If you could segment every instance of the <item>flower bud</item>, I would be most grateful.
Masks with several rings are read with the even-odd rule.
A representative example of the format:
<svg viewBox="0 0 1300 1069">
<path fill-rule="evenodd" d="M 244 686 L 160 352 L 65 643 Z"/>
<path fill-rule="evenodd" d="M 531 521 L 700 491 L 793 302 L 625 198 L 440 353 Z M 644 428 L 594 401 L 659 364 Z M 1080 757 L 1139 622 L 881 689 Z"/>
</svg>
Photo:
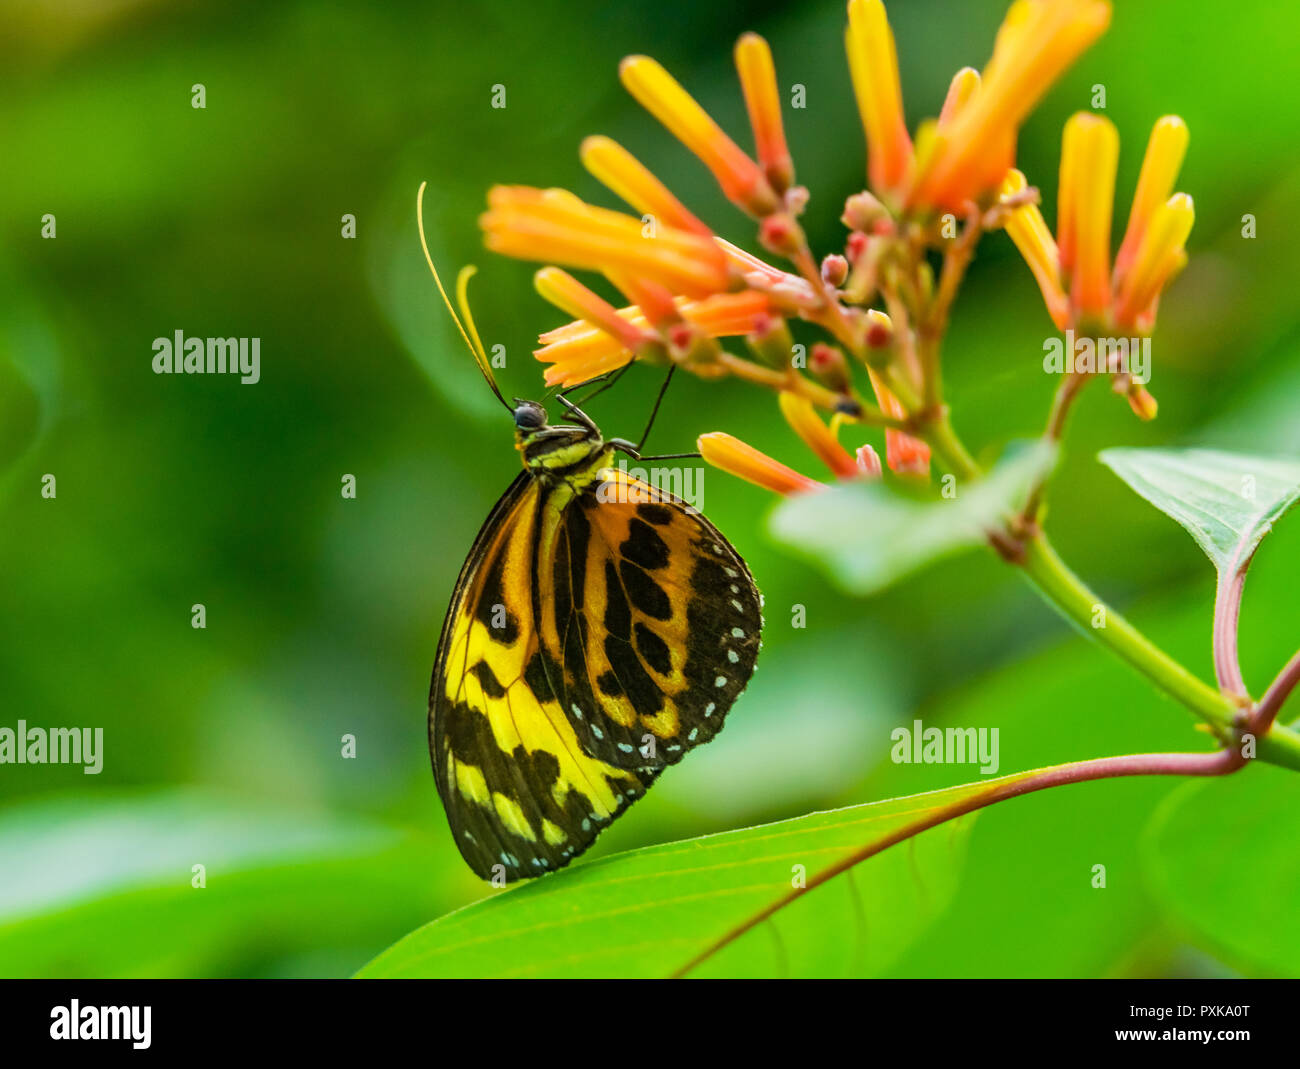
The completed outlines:
<svg viewBox="0 0 1300 1069">
<path fill-rule="evenodd" d="M 884 205 L 869 192 L 862 191 L 847 198 L 841 220 L 850 230 L 871 231 L 878 221 L 890 217 Z"/>
<path fill-rule="evenodd" d="M 759 232 L 760 243 L 770 252 L 788 259 L 797 255 L 804 245 L 804 236 L 802 230 L 792 216 L 783 212 L 778 212 L 767 216 L 761 221 Z"/>
<path fill-rule="evenodd" d="M 833 287 L 838 288 L 842 286 L 847 278 L 849 265 L 846 258 L 837 254 L 829 254 L 823 260 L 821 266 L 821 276 L 824 282 Z"/>
<path fill-rule="evenodd" d="M 809 354 L 809 367 L 811 372 L 821 383 L 837 393 L 846 394 L 851 390 L 851 378 L 847 362 L 843 352 L 838 347 L 819 341 L 813 345 Z"/>
<path fill-rule="evenodd" d="M 762 315 L 755 321 L 755 330 L 746 336 L 747 343 L 759 362 L 769 367 L 779 369 L 789 368 L 794 347 L 793 338 L 784 319 L 770 315 Z"/>
</svg>

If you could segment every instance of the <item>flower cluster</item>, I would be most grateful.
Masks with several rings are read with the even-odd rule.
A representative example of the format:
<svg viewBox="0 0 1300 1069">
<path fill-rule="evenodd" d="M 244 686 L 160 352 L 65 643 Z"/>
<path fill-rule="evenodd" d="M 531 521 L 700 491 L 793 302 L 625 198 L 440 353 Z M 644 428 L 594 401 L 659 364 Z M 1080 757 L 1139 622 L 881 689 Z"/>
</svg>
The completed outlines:
<svg viewBox="0 0 1300 1069">
<path fill-rule="evenodd" d="M 1089 113 L 1078 113 L 1065 125 L 1060 168 L 1057 235 L 1054 240 L 1037 206 L 1029 202 L 1014 209 L 1003 224 L 1035 276 L 1052 320 L 1058 328 L 1094 338 L 1132 333 L 1146 335 L 1153 331 L 1160 294 L 1186 261 L 1185 245 L 1195 218 L 1191 196 L 1172 192 L 1188 144 L 1188 128 L 1178 116 L 1161 117 L 1152 130 L 1122 242 L 1112 267 L 1110 260 L 1112 206 L 1119 147 L 1118 132 L 1108 119 Z M 1149 419 L 1155 415 L 1155 403 L 1143 386 L 1128 381 L 1123 370 L 1113 373 L 1139 416 Z M 1013 199 L 1027 188 L 1023 173 L 1011 169 L 1002 182 L 1002 197 Z"/>
<path fill-rule="evenodd" d="M 535 276 L 538 291 L 573 320 L 540 336 L 546 383 L 568 387 L 605 375 L 634 360 L 678 366 L 702 377 L 732 376 L 778 391 L 782 416 L 837 478 L 879 477 L 883 465 L 870 445 L 851 453 L 837 441 L 843 425 L 867 423 L 885 429 L 885 463 L 892 472 L 927 477 L 932 447 L 948 427 L 939 356 L 951 304 L 982 233 L 1005 227 L 1033 272 L 1056 327 L 1092 333 L 1151 330 L 1160 292 L 1182 264 L 1192 216 L 1190 198 L 1170 194 L 1186 143 L 1186 129 L 1177 118 L 1161 119 L 1153 134 L 1122 245 L 1110 266 L 1110 222 L 1118 139 L 1112 123 L 1092 114 L 1079 114 L 1066 125 L 1056 239 L 1037 208 L 1037 193 L 1014 166 L 1019 127 L 1054 82 L 1105 29 L 1111 14 L 1108 0 L 1013 0 L 983 71 L 966 68 L 954 75 L 939 114 L 910 133 L 904 119 L 894 38 L 881 0 L 849 0 L 845 48 L 867 147 L 866 188 L 846 201 L 842 217 L 848 233 L 842 250 L 816 259 L 799 222 L 808 200 L 787 145 L 773 56 L 765 39 L 749 32 L 735 46 L 735 63 L 753 135 L 753 155 L 741 148 L 661 65 L 645 55 L 625 58 L 619 75 L 629 93 L 707 167 L 728 199 L 757 223 L 757 241 L 783 268 L 720 239 L 644 164 L 608 137 L 589 137 L 580 148 L 584 167 L 632 210 L 625 213 L 590 204 L 563 190 L 499 185 L 491 190 L 481 223 L 491 249 L 546 264 Z M 784 494 L 819 485 L 723 433 L 699 441 L 706 460 Z M 600 273 L 628 302 L 618 308 L 562 268 Z M 822 328 L 829 340 L 807 348 L 795 344 L 789 323 L 796 318 Z M 1155 404 L 1140 386 L 1123 383 L 1136 411 L 1149 417 Z M 744 356 L 730 350 L 722 339 L 744 339 Z M 873 398 L 858 393 L 858 375 L 866 376 Z"/>
</svg>

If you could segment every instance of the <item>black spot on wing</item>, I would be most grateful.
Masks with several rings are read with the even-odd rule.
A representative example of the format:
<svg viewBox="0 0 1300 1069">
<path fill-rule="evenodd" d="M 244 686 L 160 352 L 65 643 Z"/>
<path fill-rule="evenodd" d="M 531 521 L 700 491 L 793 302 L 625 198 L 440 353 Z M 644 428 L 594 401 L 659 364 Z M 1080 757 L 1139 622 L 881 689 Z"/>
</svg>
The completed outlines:
<svg viewBox="0 0 1300 1069">
<path fill-rule="evenodd" d="M 622 696 L 624 692 L 617 676 L 611 671 L 606 671 L 599 676 L 597 680 L 597 685 L 602 694 L 611 697 L 617 697 Z"/>
<path fill-rule="evenodd" d="M 519 637 L 518 619 L 506 609 L 503 584 L 503 576 L 506 553 L 502 550 L 496 556 L 486 573 L 474 612 L 476 618 L 487 630 L 489 635 L 494 641 L 507 646 L 512 645 Z"/>
<path fill-rule="evenodd" d="M 631 641 L 631 614 L 627 599 L 620 583 L 618 574 L 612 561 L 606 560 L 605 567 L 606 607 L 603 621 L 606 632 L 627 641 Z"/>
<path fill-rule="evenodd" d="M 505 696 L 505 690 L 486 661 L 479 661 L 471 670 L 480 683 L 485 694 L 491 699 L 499 699 Z"/>
<path fill-rule="evenodd" d="M 669 675 L 672 670 L 671 658 L 669 648 L 661 637 L 642 622 L 635 624 L 636 647 L 646 664 L 661 675 Z"/>
<path fill-rule="evenodd" d="M 632 518 L 629 523 L 629 537 L 619 545 L 619 551 L 622 556 L 644 569 L 653 570 L 665 567 L 668 563 L 670 554 L 667 545 L 649 524 L 638 518 Z"/>
<path fill-rule="evenodd" d="M 559 668 L 540 647 L 532 654 L 525 668 L 524 677 L 525 684 L 534 694 L 540 703 L 547 703 L 557 700 L 551 686 L 550 679 L 559 677 Z"/>
<path fill-rule="evenodd" d="M 669 620 L 672 615 L 671 603 L 667 593 L 642 569 L 625 558 L 619 564 L 619 576 L 633 606 L 649 617 L 660 620 Z"/>
<path fill-rule="evenodd" d="M 637 514 L 646 521 L 657 526 L 666 526 L 672 522 L 672 509 L 661 504 L 643 503 L 637 506 Z"/>
<path fill-rule="evenodd" d="M 660 712 L 663 707 L 664 697 L 660 688 L 646 671 L 632 646 L 608 635 L 604 643 L 605 654 L 626 696 L 640 716 L 650 716 Z"/>
</svg>

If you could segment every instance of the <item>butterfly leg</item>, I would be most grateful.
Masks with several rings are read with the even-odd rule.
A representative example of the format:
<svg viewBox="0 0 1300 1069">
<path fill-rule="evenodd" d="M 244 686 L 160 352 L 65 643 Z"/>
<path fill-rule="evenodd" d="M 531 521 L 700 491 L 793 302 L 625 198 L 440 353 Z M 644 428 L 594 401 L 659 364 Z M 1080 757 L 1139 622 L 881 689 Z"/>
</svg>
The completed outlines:
<svg viewBox="0 0 1300 1069">
<path fill-rule="evenodd" d="M 599 435 L 599 428 L 575 403 L 571 401 L 563 394 L 558 394 L 557 398 L 565 408 L 569 415 L 594 434 Z"/>
</svg>

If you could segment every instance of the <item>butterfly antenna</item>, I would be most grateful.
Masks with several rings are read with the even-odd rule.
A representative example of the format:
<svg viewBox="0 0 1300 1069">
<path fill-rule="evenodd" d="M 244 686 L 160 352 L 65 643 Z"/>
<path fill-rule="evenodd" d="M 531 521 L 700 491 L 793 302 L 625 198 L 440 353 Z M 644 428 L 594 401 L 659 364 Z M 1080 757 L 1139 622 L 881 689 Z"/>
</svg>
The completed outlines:
<svg viewBox="0 0 1300 1069">
<path fill-rule="evenodd" d="M 461 314 L 459 315 L 447 293 L 432 259 L 428 246 L 423 223 L 422 202 L 427 183 L 422 182 L 417 193 L 417 218 L 420 240 L 425 257 L 443 301 L 480 370 L 493 393 L 506 409 L 513 412 L 513 406 L 506 401 L 497 385 L 470 310 L 467 297 L 468 282 L 477 269 L 470 264 L 460 270 L 457 280 L 456 292 Z"/>
</svg>

